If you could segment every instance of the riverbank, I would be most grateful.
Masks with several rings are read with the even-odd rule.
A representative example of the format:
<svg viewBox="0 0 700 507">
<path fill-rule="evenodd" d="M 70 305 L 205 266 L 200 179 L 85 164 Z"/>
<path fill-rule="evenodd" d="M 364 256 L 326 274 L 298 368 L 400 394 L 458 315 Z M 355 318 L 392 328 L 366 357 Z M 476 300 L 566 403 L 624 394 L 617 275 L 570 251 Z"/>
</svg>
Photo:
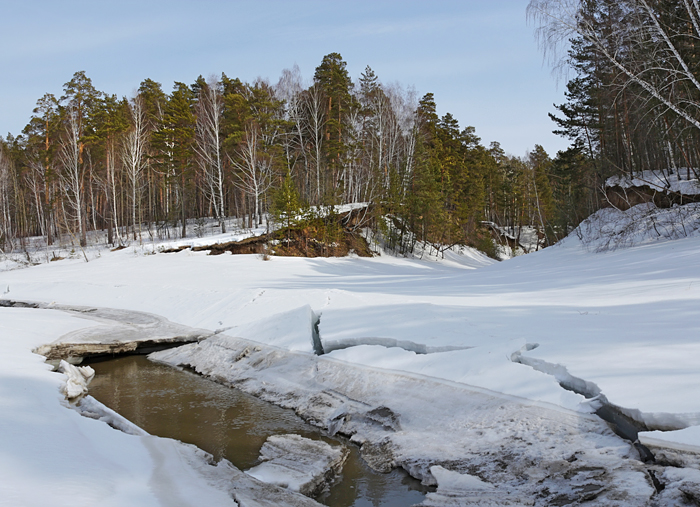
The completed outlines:
<svg viewBox="0 0 700 507">
<path fill-rule="evenodd" d="M 592 486 L 595 473 L 582 480 L 591 505 L 627 505 L 618 492 L 632 493 L 638 505 L 680 505 L 689 484 L 699 484 L 692 431 L 681 429 L 700 425 L 700 403 L 695 392 L 700 383 L 700 347 L 695 338 L 700 327 L 696 317 L 700 301 L 700 241 L 696 238 L 597 254 L 570 244 L 491 266 L 476 257 L 446 264 L 384 257 L 373 259 L 262 259 L 257 256 L 207 255 L 204 252 L 144 255 L 133 248 L 111 253 L 87 263 L 69 259 L 22 270 L 0 272 L 0 288 L 5 298 L 153 313 L 185 327 L 200 328 L 217 334 L 200 342 L 201 350 L 213 346 L 242 352 L 254 342 L 246 359 L 230 369 L 230 381 L 244 386 L 264 381 L 270 385 L 260 394 L 289 398 L 290 405 L 312 399 L 314 393 L 346 392 L 342 395 L 369 406 L 354 418 L 331 417 L 328 408 L 342 409 L 332 398 L 318 404 L 319 423 L 334 422 L 332 431 L 371 412 L 395 415 L 401 427 L 383 435 L 392 446 L 404 439 L 405 447 L 430 456 L 416 468 L 417 456 L 401 450 L 391 450 L 396 464 L 427 473 L 434 465 L 461 474 L 452 484 L 463 484 L 471 476 L 522 495 L 525 500 L 541 506 L 555 500 L 564 505 L 582 500 L 571 488 L 568 493 L 544 484 L 587 460 L 604 460 L 605 479 Z M 674 429 L 685 437 L 673 462 L 643 465 L 631 444 L 611 434 L 603 422 L 589 426 L 597 401 L 563 389 L 559 383 L 577 382 L 673 442 Z M 460 407 L 481 407 L 453 393 L 492 393 L 483 400 L 483 409 L 460 416 Z M 286 372 L 275 379 L 265 377 L 275 372 L 259 368 L 283 356 Z M 5 316 L 19 309 L 0 308 L 3 340 L 15 334 Z M 341 375 L 356 381 L 354 386 L 322 383 Z M 197 367 L 206 358 L 193 356 L 176 361 Z M 23 343 L 25 352 L 58 336 Z M 39 363 L 18 362 L 23 369 L 46 368 Z M 21 405 L 18 390 L 4 404 Z M 561 439 L 577 444 L 558 448 Z M 252 379 L 241 383 L 241 371 Z M 326 354 L 314 355 L 315 344 Z M 365 386 L 364 377 L 377 381 Z"/>
<path fill-rule="evenodd" d="M 31 309 L 3 308 L 1 319 L 3 351 L 0 361 L 0 449 L 0 504 L 11 506 L 148 506 L 171 505 L 236 505 L 226 491 L 226 486 L 234 476 L 225 465 L 211 467 L 205 454 L 193 447 L 171 440 L 144 435 L 135 436 L 113 429 L 104 422 L 84 417 L 68 407 L 59 391 L 64 380 L 63 375 L 53 373 L 42 357 L 31 353 L 31 349 L 45 343 L 48 338 L 93 327 L 95 323 L 56 311 Z"/>
</svg>

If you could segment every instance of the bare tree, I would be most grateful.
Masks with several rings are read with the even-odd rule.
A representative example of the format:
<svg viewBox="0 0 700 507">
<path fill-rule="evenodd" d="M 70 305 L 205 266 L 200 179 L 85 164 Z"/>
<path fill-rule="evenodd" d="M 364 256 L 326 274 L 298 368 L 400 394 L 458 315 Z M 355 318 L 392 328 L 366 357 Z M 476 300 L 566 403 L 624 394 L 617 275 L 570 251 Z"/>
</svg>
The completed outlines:
<svg viewBox="0 0 700 507">
<path fill-rule="evenodd" d="M 13 225 L 11 211 L 10 193 L 11 185 L 11 162 L 9 158 L 6 154 L 0 138 L 0 244 L 10 246 L 10 250 L 14 250 L 14 238 Z"/>
<path fill-rule="evenodd" d="M 60 177 L 66 198 L 71 208 L 70 213 L 72 219 L 77 224 L 80 246 L 84 247 L 87 243 L 83 192 L 84 176 L 81 151 L 82 145 L 80 137 L 80 119 L 78 111 L 70 105 L 66 113 L 65 134 L 60 144 L 59 156 L 63 170 Z"/>
<path fill-rule="evenodd" d="M 141 196 L 143 188 L 142 175 L 146 168 L 146 154 L 148 135 L 146 115 L 142 99 L 137 95 L 130 103 L 130 111 L 131 125 L 128 131 L 124 134 L 121 152 L 121 159 L 128 178 L 130 194 L 130 203 L 132 234 L 135 241 L 137 237 L 136 229 L 137 219 L 137 212 L 140 208 Z M 141 233 L 139 216 L 139 238 Z M 114 168 L 111 168 L 112 178 Z"/>
<path fill-rule="evenodd" d="M 272 159 L 261 151 L 261 135 L 259 126 L 253 121 L 245 126 L 244 138 L 236 154 L 236 158 L 231 160 L 232 164 L 239 171 L 236 175 L 236 186 L 252 197 L 254 201 L 254 208 L 251 218 L 257 225 L 262 224 L 262 207 L 261 198 L 269 189 L 273 182 Z"/>
<path fill-rule="evenodd" d="M 206 184 L 206 192 L 213 208 L 215 217 L 219 220 L 222 234 L 226 232 L 225 224 L 224 179 L 221 139 L 221 122 L 223 115 L 223 100 L 220 82 L 215 78 L 211 78 L 207 84 L 200 89 L 196 110 L 196 142 L 195 146 L 198 163 L 204 175 Z"/>
<path fill-rule="evenodd" d="M 107 205 L 110 209 L 111 216 L 108 225 L 108 243 L 113 244 L 113 235 L 116 231 L 117 242 L 121 245 L 122 239 L 119 227 L 118 202 L 117 195 L 117 180 L 116 175 L 117 167 L 115 161 L 115 154 L 116 150 L 114 146 L 115 142 L 111 135 L 106 144 L 106 176 L 105 189 L 107 197 Z"/>
<path fill-rule="evenodd" d="M 326 100 L 323 90 L 318 84 L 314 84 L 304 95 L 304 105 L 306 112 L 309 135 L 314 151 L 313 154 L 316 176 L 316 186 L 314 194 L 315 199 L 313 204 L 319 204 L 321 200 L 321 173 L 323 146 L 323 140 L 326 121 L 326 108 L 325 104 Z"/>
<path fill-rule="evenodd" d="M 620 14 L 620 18 L 612 30 L 601 31 L 597 25 L 595 13 L 587 13 L 583 0 L 531 0 L 527 9 L 528 17 L 537 24 L 536 33 L 540 45 L 555 66 L 563 67 L 566 61 L 563 51 L 573 37 L 580 37 L 595 48 L 599 55 L 631 83 L 636 84 L 643 92 L 645 101 L 657 101 L 659 114 L 670 112 L 696 129 L 700 129 L 700 85 L 681 48 L 684 44 L 694 46 L 700 34 L 700 2 L 696 0 L 684 0 L 677 6 L 688 20 L 683 26 L 683 31 L 678 31 L 660 21 L 661 13 L 658 7 L 645 0 L 621 0 L 614 5 Z"/>
<path fill-rule="evenodd" d="M 294 172 L 294 168 L 298 159 L 303 160 L 303 170 L 305 177 L 305 188 L 309 188 L 309 163 L 306 144 L 306 134 L 304 126 L 304 112 L 303 87 L 301 73 L 299 68 L 296 64 L 290 69 L 284 69 L 278 83 L 275 87 L 275 96 L 284 102 L 284 119 L 292 126 L 283 137 L 283 146 L 289 172 Z"/>
</svg>

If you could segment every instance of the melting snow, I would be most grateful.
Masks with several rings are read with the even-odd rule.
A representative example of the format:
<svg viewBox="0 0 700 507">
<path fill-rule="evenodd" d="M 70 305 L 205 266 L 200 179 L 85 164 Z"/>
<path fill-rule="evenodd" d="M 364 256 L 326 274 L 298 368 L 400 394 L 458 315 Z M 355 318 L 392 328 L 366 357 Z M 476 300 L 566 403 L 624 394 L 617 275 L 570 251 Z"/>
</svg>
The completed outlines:
<svg viewBox="0 0 700 507">
<path fill-rule="evenodd" d="M 428 477 L 428 455 L 454 455 L 454 443 L 437 438 L 421 411 L 422 403 L 444 401 L 446 413 L 455 408 L 450 389 L 493 393 L 495 399 L 525 400 L 512 405 L 512 417 L 529 421 L 516 431 L 493 427 L 492 411 L 500 404 L 484 401 L 483 419 L 446 418 L 444 423 L 475 431 L 456 448 L 467 453 L 476 445 L 488 464 L 487 449 L 528 439 L 548 414 L 562 409 L 566 420 L 590 421 L 590 404 L 581 396 L 560 388 L 557 371 L 593 386 L 613 404 L 653 429 L 680 430 L 648 436 L 686 450 L 700 446 L 700 396 L 700 358 L 698 306 L 700 302 L 700 238 L 695 237 L 597 253 L 585 250 L 575 236 L 558 246 L 498 264 L 442 262 L 425 262 L 385 256 L 372 259 L 320 259 L 274 258 L 266 263 L 256 256 L 213 256 L 187 251 L 174 254 L 144 255 L 153 249 L 129 248 L 90 260 L 68 259 L 19 270 L 0 271 L 0 287 L 11 299 L 143 312 L 162 317 L 182 327 L 226 331 L 199 344 L 226 344 L 226 336 L 247 338 L 270 351 L 307 357 L 329 379 L 347 367 L 376 373 L 379 387 L 394 389 L 408 378 L 426 380 L 432 388 L 413 397 L 401 398 L 400 410 L 379 395 L 370 404 L 357 384 L 352 395 L 324 394 L 332 410 L 318 412 L 319 421 L 337 430 L 359 421 L 374 429 L 368 435 L 367 459 L 381 455 L 381 441 L 371 440 L 381 432 L 391 432 L 394 458 L 416 468 L 415 474 Z M 2 443 L 0 496 L 28 505 L 46 505 L 46 498 L 70 498 L 77 490 L 64 473 L 66 456 L 88 488 L 80 493 L 84 499 L 107 498 L 104 504 L 156 505 L 158 494 L 147 485 L 156 462 L 148 446 L 107 427 L 62 407 L 59 389 L 66 378 L 51 372 L 31 350 L 78 330 L 83 341 L 109 339 L 89 327 L 106 324 L 85 320 L 86 314 L 33 309 L 0 308 L 0 335 L 4 352 L 0 360 L 0 438 Z M 651 486 L 646 472 L 599 465 L 642 498 Z M 635 455 L 628 445 L 607 433 L 596 449 L 615 463 Z M 695 479 L 658 472 L 670 484 L 662 494 L 671 497 Z M 371 410 L 389 408 L 402 430 L 391 430 L 372 419 Z M 220 498 L 210 478 L 197 471 L 202 498 Z M 330 353 L 320 359 L 313 355 L 313 329 L 320 315 L 319 340 Z M 298 370 L 290 369 L 289 392 L 305 388 Z M 124 321 L 121 328 L 125 340 L 138 327 Z M 526 406 L 548 407 L 528 420 Z M 539 473 L 535 468 L 524 467 L 520 478 Z M 273 362 L 274 353 L 256 356 L 263 362 Z M 551 455 L 546 465 L 555 468 L 561 459 Z M 410 445 L 418 446 L 412 455 L 401 450 Z M 559 429 L 551 441 L 562 441 Z"/>
</svg>

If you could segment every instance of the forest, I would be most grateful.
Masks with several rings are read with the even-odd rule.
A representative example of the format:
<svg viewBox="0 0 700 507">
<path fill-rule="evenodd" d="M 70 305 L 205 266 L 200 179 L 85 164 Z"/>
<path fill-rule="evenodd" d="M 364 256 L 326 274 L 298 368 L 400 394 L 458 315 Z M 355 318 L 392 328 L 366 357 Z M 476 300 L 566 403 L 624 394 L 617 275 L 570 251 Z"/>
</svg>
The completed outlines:
<svg viewBox="0 0 700 507">
<path fill-rule="evenodd" d="M 558 127 L 555 132 L 571 140 L 596 167 L 596 172 L 602 175 L 636 175 L 646 170 L 668 175 L 674 174 L 683 179 L 697 179 L 700 162 L 699 136 L 700 126 L 700 3 L 694 0 L 531 0 L 528 9 L 529 19 L 535 23 L 539 42 L 552 64 L 570 78 L 566 86 L 566 103 L 555 106 L 558 113 L 549 115 Z"/>
<path fill-rule="evenodd" d="M 373 226 L 398 253 L 409 253 L 419 241 L 439 249 L 459 244 L 476 247 L 492 256 L 505 231 L 514 239 L 525 226 L 535 229 L 544 247 L 563 237 L 594 211 L 606 205 L 603 184 L 609 176 L 653 170 L 697 179 L 700 90 L 699 69 L 700 6 L 697 1 L 607 0 L 531 0 L 527 13 L 552 64 L 567 69 L 566 101 L 550 114 L 556 132 L 570 140 L 570 148 L 551 156 L 538 144 L 523 157 L 507 155 L 496 141 L 484 147 L 473 126 L 463 127 L 449 112 L 439 117 L 435 97 L 429 92 L 420 97 L 410 88 L 384 84 L 369 66 L 354 83 L 340 53 L 325 55 L 307 84 L 297 67 L 283 70 L 277 84 L 260 79 L 250 84 L 223 74 L 189 84 L 176 82 L 168 93 L 160 83 L 145 78 L 134 97 L 120 97 L 96 90 L 85 72 L 76 72 L 58 95 L 48 93 L 39 99 L 23 132 L 0 139 L 0 249 L 21 249 L 25 238 L 41 236 L 48 245 L 60 240 L 85 245 L 90 231 L 105 230 L 110 245 L 120 245 L 142 236 L 191 235 L 198 220 L 214 219 L 224 233 L 227 219 L 236 218 L 248 229 L 263 224 L 268 216 L 287 227 L 320 209 L 332 210 L 343 203 L 371 203 Z"/>
</svg>

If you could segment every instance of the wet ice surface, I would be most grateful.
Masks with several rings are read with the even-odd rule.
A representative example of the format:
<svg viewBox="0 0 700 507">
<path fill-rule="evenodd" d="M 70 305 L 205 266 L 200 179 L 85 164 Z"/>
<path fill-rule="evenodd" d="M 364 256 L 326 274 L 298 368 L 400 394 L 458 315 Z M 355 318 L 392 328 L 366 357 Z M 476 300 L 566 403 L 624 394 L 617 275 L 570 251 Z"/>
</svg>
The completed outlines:
<svg viewBox="0 0 700 507">
<path fill-rule="evenodd" d="M 141 356 L 130 356 L 107 361 L 91 363 L 97 374 L 90 385 L 90 394 L 151 434 L 177 439 L 194 445 L 210 453 L 217 459 L 226 458 L 243 471 L 259 464 L 259 452 L 269 436 L 292 433 L 316 440 L 323 438 L 320 431 L 306 423 L 291 410 L 284 409 L 237 390 L 213 382 L 193 373 L 154 363 Z M 373 471 L 363 462 L 355 446 L 350 446 L 350 455 L 342 470 L 342 479 L 317 498 L 325 504 L 339 507 L 380 505 L 388 507 L 404 507 L 422 502 L 425 490 L 417 482 L 398 471 L 383 475 Z M 327 440 L 334 445 L 339 445 L 338 440 Z"/>
<path fill-rule="evenodd" d="M 340 445 L 334 445 L 318 440 L 308 439 L 295 434 L 270 436 L 260 450 L 260 464 L 246 471 L 246 473 L 264 482 L 274 484 L 297 491 L 308 496 L 314 496 L 328 488 L 329 484 L 333 483 L 341 472 L 348 454 L 347 447 Z"/>
<path fill-rule="evenodd" d="M 430 468 L 438 465 L 453 473 L 471 475 L 490 485 L 489 500 L 497 505 L 571 505 L 586 499 L 592 505 L 646 505 L 654 493 L 647 471 L 631 444 L 620 439 L 598 418 L 466 386 L 441 382 L 428 378 L 365 368 L 309 354 L 290 353 L 226 336 L 218 336 L 198 344 L 152 354 L 153 359 L 192 366 L 199 372 L 230 383 L 263 398 L 293 408 L 306 419 L 349 436 L 360 446 L 363 457 L 378 471 L 402 467 L 428 484 L 438 484 L 438 491 L 430 497 L 431 505 L 439 505 L 439 498 L 455 498 L 454 488 L 441 493 L 438 477 L 433 476 Z M 473 492 L 463 491 L 462 504 L 476 498 Z"/>
</svg>

